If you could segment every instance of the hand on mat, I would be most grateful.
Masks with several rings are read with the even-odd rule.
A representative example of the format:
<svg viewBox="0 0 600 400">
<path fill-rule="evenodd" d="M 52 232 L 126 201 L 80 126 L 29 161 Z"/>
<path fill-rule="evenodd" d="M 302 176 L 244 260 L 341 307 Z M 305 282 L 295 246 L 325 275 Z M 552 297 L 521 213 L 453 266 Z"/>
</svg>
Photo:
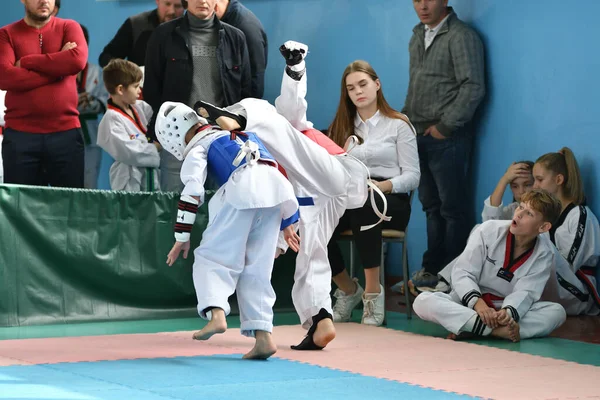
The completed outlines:
<svg viewBox="0 0 600 400">
<path fill-rule="evenodd" d="M 294 225 L 290 225 L 284 229 L 284 238 L 287 243 L 291 249 L 298 253 L 299 250 L 300 242 L 300 238 L 297 234 L 293 226 Z"/>
<path fill-rule="evenodd" d="M 496 317 L 496 311 L 488 306 L 482 299 L 478 299 L 477 303 L 475 304 L 474 309 L 482 320 L 484 324 L 492 329 L 498 328 L 498 323 Z"/>
<path fill-rule="evenodd" d="M 190 243 L 189 241 L 187 242 L 175 242 L 175 243 L 168 255 L 167 260 L 167 265 L 172 266 L 178 258 L 181 251 L 183 251 L 183 259 L 187 259 L 188 254 L 190 247 Z"/>
<path fill-rule="evenodd" d="M 424 132 L 424 136 L 426 136 L 430 135 L 436 139 L 441 140 L 443 140 L 447 138 L 442 134 L 439 131 L 435 125 L 434 125 L 430 127 Z"/>
<path fill-rule="evenodd" d="M 499 325 L 501 326 L 505 326 L 509 324 L 512 319 L 512 318 L 509 314 L 506 309 L 502 309 L 496 312 L 496 319 Z"/>
</svg>

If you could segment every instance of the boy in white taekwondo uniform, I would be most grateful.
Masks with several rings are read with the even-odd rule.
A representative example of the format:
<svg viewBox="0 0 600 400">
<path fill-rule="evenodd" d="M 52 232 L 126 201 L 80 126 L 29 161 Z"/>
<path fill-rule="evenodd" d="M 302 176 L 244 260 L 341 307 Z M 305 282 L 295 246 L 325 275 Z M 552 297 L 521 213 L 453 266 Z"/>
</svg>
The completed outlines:
<svg viewBox="0 0 600 400">
<path fill-rule="evenodd" d="M 275 294 L 270 282 L 280 227 L 293 233 L 292 227 L 293 217 L 297 216 L 298 204 L 291 185 L 277 168 L 277 162 L 252 132 L 223 131 L 210 125 L 185 104 L 166 102 L 160 108 L 156 126 L 157 137 L 164 148 L 182 162 L 181 177 L 184 187 L 179 204 L 175 232 L 176 242 L 168 256 L 167 263 L 172 266 L 182 250 L 186 259 L 190 244 L 190 234 L 198 208 L 204 201 L 204 183 L 209 172 L 221 186 L 209 202 L 209 221 L 200 245 L 194 252 L 193 279 L 198 301 L 198 312 L 201 317 L 210 321 L 203 329 L 194 334 L 194 339 L 205 340 L 226 330 L 226 317 L 231 310 L 227 300 L 236 290 L 239 303 L 242 334 L 257 339 L 254 348 L 243 358 L 266 359 L 276 352 L 276 347 L 271 338 Z"/>
<path fill-rule="evenodd" d="M 565 309 L 568 315 L 600 315 L 600 299 L 594 274 L 600 257 L 600 227 L 597 219 L 588 207 L 584 205 L 577 206 L 570 203 L 563 211 L 549 233 L 550 240 L 555 244 L 557 251 L 555 264 L 556 268 L 553 272 L 542 298 L 560 303 Z"/>
<path fill-rule="evenodd" d="M 108 102 L 108 109 L 99 125 L 97 144 L 115 159 L 110 169 L 110 185 L 112 190 L 137 191 L 151 191 L 160 190 L 158 171 L 160 160 L 159 152 L 160 146 L 158 142 L 150 143 L 146 137 L 147 125 L 152 116 L 152 109 L 148 103 L 138 99 L 142 74 L 138 66 L 126 60 L 114 59 L 104 69 L 103 75 L 105 86 L 111 97 Z"/>
<path fill-rule="evenodd" d="M 299 223 L 300 247 L 297 258 L 292 295 L 294 305 L 303 327 L 309 331 L 303 341 L 291 349 L 300 350 L 321 350 L 336 337 L 332 319 L 331 292 L 331 271 L 327 255 L 327 244 L 346 209 L 362 207 L 368 197 L 368 170 L 357 160 L 349 156 L 320 132 L 308 129 L 306 134 L 298 130 L 267 101 L 255 99 L 245 99 L 223 110 L 200 100 L 194 107 L 226 129 L 245 129 L 255 132 L 265 146 L 285 170 L 289 180 L 292 184 L 301 206 Z M 385 209 L 379 218 L 385 218 Z"/>
<path fill-rule="evenodd" d="M 88 62 L 83 70 L 77 75 L 78 103 L 78 108 L 85 148 L 85 160 L 84 187 L 90 189 L 96 189 L 102 156 L 102 149 L 97 145 L 97 141 L 99 125 L 99 115 L 106 111 L 108 97 L 108 93 L 104 86 L 102 74 L 102 70 L 98 65 Z M 87 28 L 81 25 L 86 41 L 89 45 L 89 36 Z"/>
<path fill-rule="evenodd" d="M 516 211 L 512 221 L 492 220 L 483 223 L 471 234 L 466 249 L 456 260 L 452 273 L 452 290 L 450 294 L 425 292 L 418 295 L 413 306 L 416 313 L 423 319 L 441 324 L 452 333 L 452 338 L 464 333 L 485 336 L 491 335 L 516 342 L 522 339 L 547 335 L 566 321 L 566 313 L 562 306 L 555 303 L 538 301 L 551 274 L 554 255 L 552 243 L 540 234 L 550 231 L 553 221 L 557 221 L 561 208 L 559 200 L 545 191 L 535 190 L 524 195 L 520 206 Z"/>
</svg>

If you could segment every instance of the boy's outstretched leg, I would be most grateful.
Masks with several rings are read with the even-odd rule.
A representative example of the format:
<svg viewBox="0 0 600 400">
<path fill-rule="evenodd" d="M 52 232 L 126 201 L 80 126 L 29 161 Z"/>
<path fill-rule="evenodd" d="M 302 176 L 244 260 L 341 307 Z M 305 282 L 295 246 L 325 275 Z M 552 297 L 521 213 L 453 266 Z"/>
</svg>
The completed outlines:
<svg viewBox="0 0 600 400">
<path fill-rule="evenodd" d="M 255 339 L 256 339 L 254 347 L 246 354 L 242 358 L 246 359 L 265 360 L 277 352 L 277 348 L 272 338 L 271 333 L 265 331 L 257 330 L 255 333 Z"/>
<path fill-rule="evenodd" d="M 219 334 L 224 333 L 227 329 L 227 325 L 225 313 L 223 309 L 219 308 L 214 308 L 210 311 L 211 315 L 211 318 L 207 325 L 201 330 L 194 333 L 193 335 L 193 339 L 198 340 L 207 340 L 211 338 L 214 334 Z"/>
</svg>

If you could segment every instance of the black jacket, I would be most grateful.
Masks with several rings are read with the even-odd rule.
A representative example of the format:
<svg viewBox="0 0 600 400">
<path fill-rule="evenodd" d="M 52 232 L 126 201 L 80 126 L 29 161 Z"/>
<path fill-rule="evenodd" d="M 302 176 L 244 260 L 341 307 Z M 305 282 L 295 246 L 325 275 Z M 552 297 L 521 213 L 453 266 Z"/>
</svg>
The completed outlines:
<svg viewBox="0 0 600 400">
<path fill-rule="evenodd" d="M 168 101 L 188 103 L 193 83 L 193 59 L 189 49 L 189 23 L 187 14 L 182 17 L 165 23 L 156 28 L 149 41 L 145 64 L 145 73 L 143 93 L 144 99 L 153 108 L 154 114 L 148 128 L 149 137 L 154 140 L 154 126 L 156 118 L 156 114 L 163 102 Z M 250 96 L 251 71 L 248 52 L 244 35 L 241 31 L 215 18 L 215 23 L 219 32 L 219 42 L 217 52 L 217 60 L 219 65 L 223 87 L 223 92 L 226 104 L 217 106 L 228 106 Z"/>
<path fill-rule="evenodd" d="M 112 40 L 105 47 L 99 57 L 99 63 L 101 67 L 105 67 L 112 59 L 117 58 L 126 59 L 140 66 L 144 66 L 147 46 L 150 37 L 155 28 L 160 24 L 157 9 L 145 12 L 133 16 L 127 19 L 122 25 Z"/>
<path fill-rule="evenodd" d="M 264 77 L 268 59 L 268 43 L 267 36 L 259 19 L 247 8 L 237 0 L 230 0 L 228 7 L 221 21 L 231 25 L 241 30 L 245 35 L 249 53 L 252 77 L 251 93 L 251 97 L 262 98 L 264 93 Z"/>
</svg>

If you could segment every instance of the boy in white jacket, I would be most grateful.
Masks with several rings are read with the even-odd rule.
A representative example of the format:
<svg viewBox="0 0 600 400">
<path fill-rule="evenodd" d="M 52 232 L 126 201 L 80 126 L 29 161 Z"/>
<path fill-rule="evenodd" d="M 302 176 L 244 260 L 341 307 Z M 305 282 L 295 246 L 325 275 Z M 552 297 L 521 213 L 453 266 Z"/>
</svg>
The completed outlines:
<svg viewBox="0 0 600 400">
<path fill-rule="evenodd" d="M 469 238 L 467 246 L 461 255 L 452 262 L 452 291 L 448 294 L 440 292 L 424 292 L 415 297 L 414 310 L 420 318 L 440 324 L 451 332 L 450 338 L 456 338 L 460 335 L 493 336 L 517 342 L 526 338 L 546 336 L 566 321 L 566 312 L 560 304 L 539 301 L 553 270 L 554 256 L 554 247 L 545 234 L 550 230 L 560 215 L 561 205 L 557 198 L 545 191 L 534 190 L 525 194 L 511 221 L 489 220 L 478 226 Z"/>
<path fill-rule="evenodd" d="M 158 169 L 160 162 L 159 152 L 161 148 L 159 142 L 150 143 L 146 135 L 147 125 L 152 116 L 152 108 L 146 103 L 138 99 L 140 92 L 140 83 L 142 79 L 142 73 L 138 66 L 126 60 L 114 59 L 104 69 L 103 73 L 104 83 L 110 95 L 107 112 L 100 123 L 98 134 L 98 145 L 111 155 L 115 161 L 110 169 L 110 185 L 112 190 L 139 191 L 151 191 L 160 190 L 159 182 Z"/>
<path fill-rule="evenodd" d="M 176 242 L 168 256 L 167 263 L 172 265 L 183 250 L 185 259 L 190 248 L 190 236 L 198 208 L 204 202 L 206 177 L 210 174 L 219 185 L 219 189 L 208 203 L 209 221 L 199 246 L 194 252 L 193 279 L 198 301 L 198 312 L 201 317 L 210 321 L 204 328 L 193 335 L 195 340 L 207 340 L 215 334 L 222 333 L 227 329 L 226 317 L 231 310 L 227 299 L 236 291 L 238 300 L 242 334 L 257 339 L 254 348 L 243 357 L 249 359 L 266 359 L 276 352 L 276 347 L 271 338 L 275 294 L 270 281 L 280 229 L 286 229 L 295 241 L 288 244 L 297 249 L 297 240 L 291 224 L 297 219 L 298 205 L 292 186 L 278 169 L 278 164 L 253 132 L 225 131 L 210 125 L 190 108 L 181 103 L 166 102 L 160 108 L 156 124 L 156 134 L 164 149 L 183 162 L 180 175 L 184 186 L 178 208 L 175 235 Z"/>
</svg>

